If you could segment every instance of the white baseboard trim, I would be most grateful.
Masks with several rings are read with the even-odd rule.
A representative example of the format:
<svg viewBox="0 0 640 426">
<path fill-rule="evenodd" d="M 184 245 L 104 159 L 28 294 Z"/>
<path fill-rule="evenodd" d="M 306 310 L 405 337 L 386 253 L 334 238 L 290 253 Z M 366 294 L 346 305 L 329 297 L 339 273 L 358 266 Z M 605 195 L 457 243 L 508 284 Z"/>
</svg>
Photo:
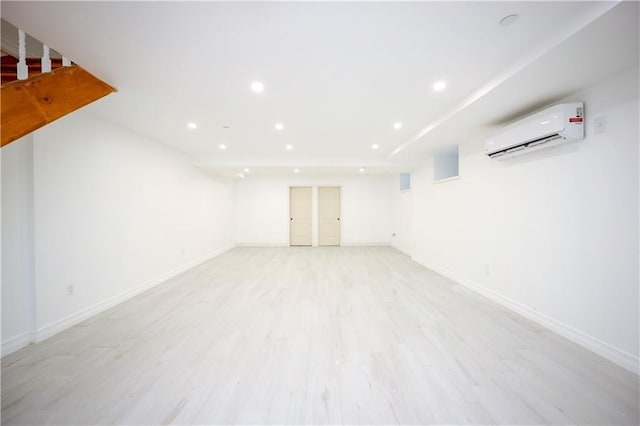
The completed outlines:
<svg viewBox="0 0 640 426">
<path fill-rule="evenodd" d="M 20 349 L 28 345 L 31 341 L 31 332 L 26 332 L 2 341 L 1 346 L 1 356 L 3 357 Z"/>
<path fill-rule="evenodd" d="M 389 246 L 392 244 L 389 242 L 344 242 L 343 241 L 342 246 L 349 247 L 357 247 L 376 246 Z"/>
<path fill-rule="evenodd" d="M 238 243 L 237 242 L 236 247 L 289 247 L 289 243 Z"/>
<path fill-rule="evenodd" d="M 31 343 L 38 343 L 85 320 L 101 313 L 108 309 L 136 296 L 192 268 L 224 253 L 234 247 L 230 246 L 207 254 L 184 264 L 158 276 L 144 283 L 72 314 L 59 320 L 46 325 L 39 328 L 33 333 L 28 332 L 10 339 L 2 343 L 2 357 L 20 349 Z"/>
<path fill-rule="evenodd" d="M 409 250 L 405 250 L 399 246 L 397 246 L 392 243 L 390 245 L 395 249 L 400 252 L 410 257 L 412 257 L 412 255 L 410 251 Z"/>
<path fill-rule="evenodd" d="M 636 356 L 577 329 L 565 323 L 531 308 L 521 303 L 500 294 L 441 266 L 431 263 L 412 258 L 416 262 L 449 279 L 489 299 L 514 312 L 556 333 L 622 367 L 640 376 L 640 359 Z"/>
<path fill-rule="evenodd" d="M 237 243 L 235 247 L 288 247 L 291 245 L 288 243 Z M 344 242 L 340 245 L 345 247 L 352 246 L 388 246 L 392 245 L 388 242 Z M 318 247 L 317 245 L 315 246 L 302 246 L 305 247 Z"/>
</svg>

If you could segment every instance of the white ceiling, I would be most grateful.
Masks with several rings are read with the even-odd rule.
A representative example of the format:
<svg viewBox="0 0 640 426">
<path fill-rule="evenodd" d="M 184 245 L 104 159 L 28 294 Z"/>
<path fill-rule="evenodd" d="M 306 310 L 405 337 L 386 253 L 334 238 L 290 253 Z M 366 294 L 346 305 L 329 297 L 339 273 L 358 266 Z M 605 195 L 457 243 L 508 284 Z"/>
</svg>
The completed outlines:
<svg viewBox="0 0 640 426">
<path fill-rule="evenodd" d="M 55 2 L 2 2 L 3 18 L 41 40 L 117 88 L 118 92 L 88 107 L 102 117 L 192 155 L 195 164 L 221 174 L 233 175 L 246 167 L 263 174 L 290 173 L 293 167 L 327 173 L 345 173 L 366 166 L 369 174 L 410 169 L 424 162 L 432 151 L 485 134 L 496 125 L 561 98 L 600 79 L 638 64 L 638 3 L 632 2 L 472 2 L 360 3 Z M 515 24 L 505 27 L 499 25 L 500 18 L 515 13 L 521 16 Z M 256 95 L 248 88 L 254 79 L 264 82 L 265 92 Z M 435 80 L 446 79 L 449 88 L 437 94 L 431 88 Z M 276 122 L 283 122 L 286 128 L 279 133 L 273 127 Z M 190 120 L 199 124 L 194 131 L 185 126 Z M 392 128 L 396 120 L 404 123 L 400 131 Z M 224 152 L 218 148 L 220 142 L 228 146 Z M 293 144 L 294 150 L 286 151 L 284 145 Z M 373 142 L 381 146 L 375 151 L 370 148 Z"/>
</svg>

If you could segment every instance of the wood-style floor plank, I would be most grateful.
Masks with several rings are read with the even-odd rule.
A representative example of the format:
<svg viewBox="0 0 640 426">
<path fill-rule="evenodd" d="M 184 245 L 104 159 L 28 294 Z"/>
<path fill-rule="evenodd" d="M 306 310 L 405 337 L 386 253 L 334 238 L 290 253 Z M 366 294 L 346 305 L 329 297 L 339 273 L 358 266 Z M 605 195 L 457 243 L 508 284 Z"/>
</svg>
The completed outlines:
<svg viewBox="0 0 640 426">
<path fill-rule="evenodd" d="M 389 247 L 237 248 L 43 342 L 18 351 L 2 359 L 2 424 L 517 424 L 639 424 L 639 384 L 638 377 L 551 332 L 414 263 L 408 257 Z"/>
</svg>

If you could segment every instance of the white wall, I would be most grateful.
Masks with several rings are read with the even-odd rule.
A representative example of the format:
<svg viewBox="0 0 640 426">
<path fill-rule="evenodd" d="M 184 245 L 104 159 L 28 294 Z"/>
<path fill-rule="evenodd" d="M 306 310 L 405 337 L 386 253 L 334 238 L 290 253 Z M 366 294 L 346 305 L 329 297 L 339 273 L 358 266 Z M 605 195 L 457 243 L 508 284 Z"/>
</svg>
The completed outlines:
<svg viewBox="0 0 640 426">
<path fill-rule="evenodd" d="M 3 348 L 14 350 L 28 343 L 33 319 L 33 164 L 33 136 L 29 135 L 2 148 L 2 307 L 2 334 Z"/>
<path fill-rule="evenodd" d="M 232 219 L 233 215 L 233 185 L 219 181 L 191 166 L 185 157 L 176 151 L 103 121 L 82 110 L 42 128 L 33 134 L 33 210 L 35 267 L 33 271 L 35 279 L 35 329 L 33 335 L 36 340 L 42 339 L 160 282 L 181 271 L 233 247 Z M 3 306 L 18 303 L 19 294 L 5 293 L 26 285 L 20 276 L 10 282 L 3 281 Z M 8 312 L 3 314 L 3 342 L 10 338 L 23 324 L 15 322 Z M 12 169 L 3 169 L 3 184 L 6 176 L 23 180 L 18 164 Z M 16 204 L 20 211 L 3 219 L 3 230 L 11 229 L 7 224 L 22 215 L 24 208 Z M 4 251 L 22 237 L 10 234 L 3 239 Z M 18 140 L 2 150 L 6 159 L 12 148 L 22 149 Z M 7 212 L 13 208 L 7 201 L 11 195 L 3 194 L 3 206 Z M 67 295 L 68 286 L 73 286 L 73 295 Z"/>
<path fill-rule="evenodd" d="M 313 244 L 317 246 L 317 219 L 316 214 L 317 186 L 341 186 L 342 206 L 341 221 L 342 245 L 389 244 L 391 236 L 391 194 L 388 176 L 362 176 L 328 177 L 324 176 L 258 177 L 250 176 L 236 182 L 235 193 L 236 201 L 235 214 L 236 242 L 240 245 L 289 245 L 289 186 L 315 186 L 313 193 L 314 212 L 313 225 Z"/>
<path fill-rule="evenodd" d="M 638 226 L 638 72 L 637 67 L 566 99 L 585 102 L 586 138 L 582 141 L 501 162 L 487 158 L 481 151 L 483 141 L 473 141 L 460 147 L 460 179 L 434 185 L 430 161 L 412 175 L 413 216 L 421 219 L 414 222 L 415 248 L 413 252 L 414 259 L 515 309 L 630 369 L 638 369 L 638 282 L 639 237 Z M 606 118 L 606 133 L 594 134 L 595 118 Z"/>
<path fill-rule="evenodd" d="M 391 181 L 392 187 L 391 186 L 392 224 L 392 234 L 391 245 L 398 250 L 404 252 L 405 254 L 412 255 L 415 241 L 415 237 L 413 232 L 413 195 L 414 191 L 411 189 L 403 191 L 400 190 L 400 176 L 395 174 Z M 411 176 L 411 186 L 413 186 L 413 176 Z"/>
</svg>

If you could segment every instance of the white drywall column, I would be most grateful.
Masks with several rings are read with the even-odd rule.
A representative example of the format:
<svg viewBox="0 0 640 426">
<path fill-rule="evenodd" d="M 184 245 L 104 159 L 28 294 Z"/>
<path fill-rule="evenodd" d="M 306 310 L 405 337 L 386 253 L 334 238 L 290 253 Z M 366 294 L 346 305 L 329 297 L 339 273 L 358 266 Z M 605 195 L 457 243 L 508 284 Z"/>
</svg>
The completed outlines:
<svg viewBox="0 0 640 426">
<path fill-rule="evenodd" d="M 33 183 L 33 136 L 27 135 L 2 148 L 2 349 L 3 355 L 29 343 L 30 333 L 34 328 L 35 324 L 34 265 L 34 240 L 33 211 L 34 192 Z"/>
</svg>

